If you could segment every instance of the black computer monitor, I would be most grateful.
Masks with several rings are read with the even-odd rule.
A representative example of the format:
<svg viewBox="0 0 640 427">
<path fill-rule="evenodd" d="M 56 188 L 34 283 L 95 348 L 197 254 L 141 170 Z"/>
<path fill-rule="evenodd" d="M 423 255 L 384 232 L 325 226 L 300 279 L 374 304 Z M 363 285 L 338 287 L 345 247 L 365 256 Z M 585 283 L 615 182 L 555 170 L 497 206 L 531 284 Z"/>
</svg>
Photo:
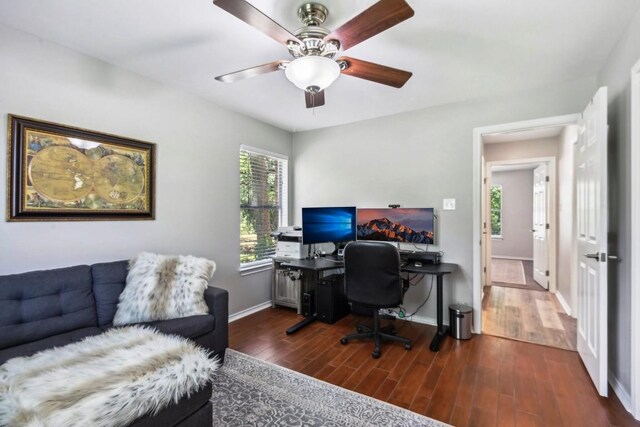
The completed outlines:
<svg viewBox="0 0 640 427">
<path fill-rule="evenodd" d="M 367 208 L 357 210 L 357 239 L 418 244 L 434 244 L 434 208 L 389 208 L 375 209 Z"/>
<path fill-rule="evenodd" d="M 346 242 L 356 240 L 356 207 L 309 207 L 307 208 L 302 208 L 302 226 L 303 244 L 313 244 L 330 242 L 335 243 Z"/>
</svg>

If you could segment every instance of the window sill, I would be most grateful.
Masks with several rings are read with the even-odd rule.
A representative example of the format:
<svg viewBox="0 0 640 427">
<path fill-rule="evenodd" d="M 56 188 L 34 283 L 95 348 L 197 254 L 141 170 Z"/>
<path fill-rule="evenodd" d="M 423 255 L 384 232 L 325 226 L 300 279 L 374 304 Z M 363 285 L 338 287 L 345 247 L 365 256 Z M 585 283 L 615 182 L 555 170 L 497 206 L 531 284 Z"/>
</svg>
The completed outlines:
<svg viewBox="0 0 640 427">
<path fill-rule="evenodd" d="M 245 276 L 260 273 L 265 271 L 272 270 L 273 266 L 271 260 L 251 265 L 241 266 L 239 270 L 240 276 Z"/>
<path fill-rule="evenodd" d="M 503 236 L 491 236 L 491 239 L 494 240 L 503 240 Z"/>
</svg>

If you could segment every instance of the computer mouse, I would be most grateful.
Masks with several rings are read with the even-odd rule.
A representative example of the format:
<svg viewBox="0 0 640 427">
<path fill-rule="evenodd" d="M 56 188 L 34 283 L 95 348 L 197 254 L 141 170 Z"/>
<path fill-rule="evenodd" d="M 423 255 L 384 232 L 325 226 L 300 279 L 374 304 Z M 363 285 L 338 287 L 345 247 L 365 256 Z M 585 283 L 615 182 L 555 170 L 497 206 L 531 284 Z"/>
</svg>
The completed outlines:
<svg viewBox="0 0 640 427">
<path fill-rule="evenodd" d="M 416 267 L 422 267 L 423 264 L 420 262 L 415 262 L 414 265 Z"/>
</svg>

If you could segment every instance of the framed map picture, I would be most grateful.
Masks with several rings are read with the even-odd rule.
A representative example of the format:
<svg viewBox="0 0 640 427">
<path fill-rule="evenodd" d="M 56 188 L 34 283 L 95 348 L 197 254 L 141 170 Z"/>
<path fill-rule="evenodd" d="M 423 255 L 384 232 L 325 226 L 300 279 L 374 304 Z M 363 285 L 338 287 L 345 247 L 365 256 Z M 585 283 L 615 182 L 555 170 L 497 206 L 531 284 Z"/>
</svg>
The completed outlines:
<svg viewBox="0 0 640 427">
<path fill-rule="evenodd" d="M 155 144 L 17 116 L 9 115 L 7 214 L 7 221 L 109 220 L 153 220 L 155 213 L 154 199 L 155 187 Z"/>
</svg>

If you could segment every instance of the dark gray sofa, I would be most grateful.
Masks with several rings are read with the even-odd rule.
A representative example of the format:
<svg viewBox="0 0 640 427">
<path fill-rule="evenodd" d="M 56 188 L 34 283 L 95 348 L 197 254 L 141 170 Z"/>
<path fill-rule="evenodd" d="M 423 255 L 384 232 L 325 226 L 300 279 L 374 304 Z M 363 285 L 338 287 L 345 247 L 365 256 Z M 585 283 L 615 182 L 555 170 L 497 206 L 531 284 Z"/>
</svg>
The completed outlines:
<svg viewBox="0 0 640 427">
<path fill-rule="evenodd" d="M 74 342 L 86 337 L 99 334 L 112 327 L 119 296 L 125 285 L 128 261 L 117 261 L 89 266 L 85 265 L 58 269 L 0 276 L 0 364 L 14 357 L 30 355 L 41 350 Z M 165 333 L 180 335 L 191 339 L 223 360 L 228 343 L 228 291 L 210 286 L 205 293 L 205 299 L 209 308 L 209 314 L 169 320 L 144 323 L 141 325 L 150 325 Z M 211 384 L 202 390 L 168 407 L 152 417 L 144 417 L 136 421 L 133 426 L 211 426 Z"/>
</svg>

